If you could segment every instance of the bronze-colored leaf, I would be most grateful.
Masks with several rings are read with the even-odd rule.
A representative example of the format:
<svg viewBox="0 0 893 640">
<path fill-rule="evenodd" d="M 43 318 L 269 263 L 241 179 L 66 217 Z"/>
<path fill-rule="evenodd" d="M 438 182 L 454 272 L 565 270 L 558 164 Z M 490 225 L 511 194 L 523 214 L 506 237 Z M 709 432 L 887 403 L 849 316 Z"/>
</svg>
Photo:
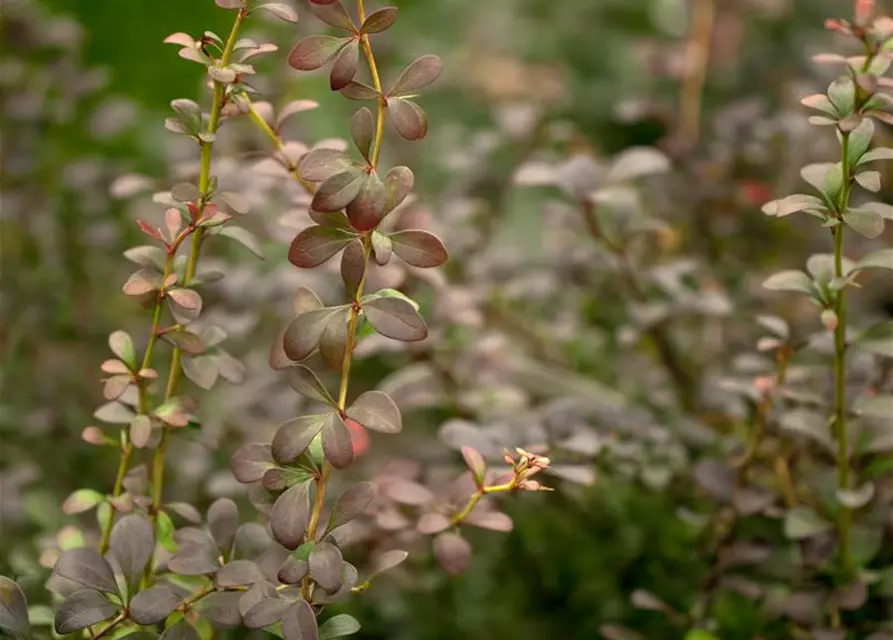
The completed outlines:
<svg viewBox="0 0 893 640">
<path fill-rule="evenodd" d="M 338 91 L 346 86 L 352 81 L 356 74 L 359 66 L 359 41 L 354 39 L 341 49 L 335 58 L 329 75 L 330 83 L 330 88 L 334 91 Z"/>
<path fill-rule="evenodd" d="M 389 170 L 384 179 L 387 194 L 385 210 L 388 213 L 401 204 L 411 192 L 414 185 L 414 176 L 412 171 L 408 167 L 402 166 L 396 166 Z"/>
<path fill-rule="evenodd" d="M 354 114 L 351 120 L 351 132 L 353 140 L 357 148 L 363 157 L 369 162 L 372 144 L 375 136 L 375 117 L 370 109 L 366 107 L 360 107 Z"/>
<path fill-rule="evenodd" d="M 331 422 L 322 429 L 322 446 L 325 457 L 335 468 L 340 470 L 348 467 L 353 462 L 354 454 L 350 433 L 341 417 L 334 413 Z"/>
<path fill-rule="evenodd" d="M 341 585 L 343 577 L 342 569 L 343 565 L 343 559 L 340 551 L 335 545 L 325 542 L 316 545 L 310 553 L 308 560 L 309 572 L 312 579 L 323 589 L 330 592 L 336 591 Z"/>
<path fill-rule="evenodd" d="M 346 415 L 368 429 L 384 433 L 398 433 L 402 428 L 402 419 L 400 411 L 395 402 L 385 392 L 373 390 L 362 393 L 347 410 Z"/>
<path fill-rule="evenodd" d="M 392 26 L 396 20 L 398 11 L 396 7 L 384 7 L 371 13 L 362 24 L 361 31 L 366 34 L 383 32 Z"/>
<path fill-rule="evenodd" d="M 290 246 L 288 258 L 291 263 L 298 267 L 307 269 L 316 267 L 324 263 L 350 243 L 356 236 L 341 230 L 315 225 L 303 230 L 295 237 Z M 357 194 L 361 185 L 358 181 L 357 186 Z"/>
<path fill-rule="evenodd" d="M 310 182 L 322 182 L 341 172 L 345 171 L 350 165 L 350 161 L 344 152 L 336 149 L 322 147 L 310 151 L 303 156 L 298 164 L 298 171 L 302 178 Z"/>
<path fill-rule="evenodd" d="M 335 212 L 345 208 L 353 200 L 357 197 L 364 185 L 365 180 L 368 174 L 356 167 L 349 167 L 348 169 L 329 178 L 321 184 L 315 194 L 311 203 L 311 208 L 323 212 Z"/>
<path fill-rule="evenodd" d="M 436 236 L 426 231 L 418 230 L 407 230 L 394 233 L 389 236 L 393 246 L 394 253 L 410 265 L 421 268 L 428 268 L 440 266 L 448 260 L 449 255 L 441 240 Z"/>
<path fill-rule="evenodd" d="M 368 481 L 364 481 L 353 485 L 344 491 L 338 498 L 334 504 L 327 529 L 332 529 L 351 521 L 363 513 L 375 497 L 377 490 L 375 485 Z"/>
<path fill-rule="evenodd" d="M 349 99 L 362 101 L 365 100 L 377 100 L 381 94 L 372 87 L 358 81 L 352 81 L 341 90 L 341 94 Z"/>
<path fill-rule="evenodd" d="M 388 98 L 388 109 L 393 125 L 402 137 L 411 141 L 420 140 L 427 134 L 428 126 L 427 116 L 420 106 L 411 100 L 403 98 Z"/>
<path fill-rule="evenodd" d="M 307 367 L 302 365 L 296 365 L 289 369 L 289 382 L 293 389 L 304 396 L 331 406 L 336 406 L 335 402 L 315 373 Z"/>
<path fill-rule="evenodd" d="M 409 64 L 399 76 L 389 93 L 389 97 L 412 93 L 434 82 L 441 74 L 443 70 L 443 64 L 439 56 L 429 54 L 420 57 Z"/>
<path fill-rule="evenodd" d="M 369 323 L 381 334 L 396 340 L 411 342 L 424 340 L 428 334 L 428 329 L 424 320 L 412 304 L 401 298 L 393 297 L 382 297 L 373 299 L 363 304 L 363 310 Z"/>
<path fill-rule="evenodd" d="M 130 616 L 135 622 L 141 625 L 151 625 L 163 620 L 180 605 L 181 600 L 168 584 L 160 584 L 138 592 L 134 597 L 129 606 Z"/>
<path fill-rule="evenodd" d="M 304 38 L 293 47 L 288 56 L 288 64 L 297 70 L 308 71 L 318 69 L 335 56 L 351 39 L 320 35 L 315 35 Z"/>
<path fill-rule="evenodd" d="M 309 492 L 311 483 L 306 482 L 292 487 L 282 494 L 274 503 L 270 516 L 270 527 L 277 542 L 287 549 L 295 549 L 302 543 L 309 521 L 310 515 Z"/>
<path fill-rule="evenodd" d="M 327 423 L 330 418 L 330 414 L 323 414 L 319 415 L 306 415 L 295 418 L 284 423 L 277 429 L 272 442 L 272 452 L 275 459 L 282 464 L 286 464 L 292 462 L 305 452 L 313 439 Z"/>
<path fill-rule="evenodd" d="M 283 337 L 283 345 L 286 356 L 293 361 L 298 362 L 305 360 L 316 348 L 329 321 L 336 312 L 336 308 L 323 308 L 305 312 L 299 315 L 288 324 Z"/>
<path fill-rule="evenodd" d="M 351 297 L 355 297 L 358 290 L 359 284 L 363 279 L 367 266 L 363 244 L 360 239 L 355 239 L 346 247 L 342 255 L 340 272 L 348 294 Z"/>
<path fill-rule="evenodd" d="M 281 628 L 284 640 L 319 640 L 319 635 L 316 616 L 311 606 L 307 601 L 302 599 L 293 604 L 282 617 L 281 624 Z"/>
<path fill-rule="evenodd" d="M 457 532 L 443 532 L 435 538 L 433 547 L 435 556 L 442 569 L 452 575 L 459 575 L 465 572 L 470 564 L 472 550 L 468 541 Z"/>
<path fill-rule="evenodd" d="M 336 371 L 340 370 L 343 364 L 344 355 L 348 345 L 348 330 L 347 317 L 349 312 L 347 308 L 330 316 L 319 343 L 319 352 L 323 359 L 330 368 Z"/>
<path fill-rule="evenodd" d="M 346 214 L 352 226 L 359 231 L 367 231 L 376 227 L 381 221 L 385 214 L 386 194 L 385 186 L 374 170 L 363 178 L 361 187 L 356 196 L 346 206 Z"/>
<path fill-rule="evenodd" d="M 222 553 L 227 554 L 232 548 L 239 523 L 239 514 L 237 504 L 230 498 L 221 498 L 214 501 L 209 508 L 207 515 L 208 528 L 218 548 Z"/>
<path fill-rule="evenodd" d="M 56 611 L 54 625 L 56 633 L 64 635 L 80 631 L 114 616 L 118 611 L 118 607 L 105 598 L 100 592 L 92 589 L 81 589 L 68 596 L 61 604 Z"/>
<path fill-rule="evenodd" d="M 241 483 L 250 483 L 260 481 L 265 471 L 275 466 L 272 456 L 270 444 L 261 443 L 247 443 L 235 452 L 231 459 L 231 469 L 236 479 Z"/>
</svg>

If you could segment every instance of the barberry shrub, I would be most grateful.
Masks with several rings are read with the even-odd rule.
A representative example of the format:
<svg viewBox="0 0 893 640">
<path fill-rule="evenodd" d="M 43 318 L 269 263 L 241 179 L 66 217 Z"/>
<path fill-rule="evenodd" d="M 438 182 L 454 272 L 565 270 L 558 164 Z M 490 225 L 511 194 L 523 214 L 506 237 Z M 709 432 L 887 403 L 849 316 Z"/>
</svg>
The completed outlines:
<svg viewBox="0 0 893 640">
<path fill-rule="evenodd" d="M 373 577 L 402 563 L 408 552 L 395 548 L 375 555 L 362 570 L 343 559 L 353 525 L 386 503 L 392 508 L 419 507 L 417 531 L 433 537 L 433 552 L 447 573 L 462 573 L 470 562 L 471 546 L 460 532 L 465 524 L 500 531 L 511 530 L 512 521 L 489 502 L 493 494 L 546 490 L 533 476 L 550 466 L 548 457 L 522 449 L 504 453 L 504 468 L 492 468 L 475 448 L 461 447 L 466 469 L 454 485 L 450 500 L 436 501 L 432 490 L 408 478 L 351 484 L 330 501 L 332 479 L 366 451 L 370 432 L 397 434 L 404 426 L 398 405 L 382 390 L 368 390 L 351 399 L 349 384 L 355 346 L 373 333 L 402 342 L 424 341 L 430 332 L 416 302 L 395 288 L 366 292 L 368 268 L 398 259 L 418 269 L 439 267 L 449 256 L 439 237 L 422 229 L 379 230 L 381 223 L 410 196 L 415 178 L 407 166 L 382 170 L 380 158 L 387 125 L 410 142 L 424 138 L 429 125 L 416 93 L 439 78 L 443 65 L 436 55 L 425 55 L 410 63 L 386 88 L 381 81 L 370 38 L 394 26 L 398 9 L 388 6 L 368 13 L 361 0 L 352 13 L 337 0 L 313 0 L 309 7 L 318 18 L 347 35 L 311 35 L 298 42 L 287 56 L 290 66 L 304 72 L 330 64 L 329 88 L 352 100 L 370 101 L 353 115 L 349 130 L 358 155 L 336 146 L 307 147 L 280 139 L 282 122 L 312 105 L 308 100 L 289 103 L 274 120 L 254 97 L 252 59 L 278 50 L 239 35 L 256 11 L 294 24 L 299 16 L 289 4 L 215 0 L 220 8 L 234 12 L 230 35 L 173 33 L 164 42 L 179 46 L 179 57 L 205 66 L 211 97 L 207 111 L 190 99 L 175 99 L 165 129 L 193 140 L 200 157 L 197 181 L 179 183 L 153 197 L 165 209 L 160 223 L 137 220 L 149 243 L 129 249 L 124 256 L 139 268 L 123 284 L 123 293 L 136 299 L 151 313 L 147 339 L 142 345 L 124 330 L 111 333 L 108 343 L 113 356 L 101 364 L 105 400 L 94 416 L 111 427 L 87 426 L 81 435 L 86 443 L 117 451 L 120 464 L 110 493 L 88 488 L 76 490 L 62 505 L 68 515 L 95 510 L 98 527 L 96 544 L 69 544 L 60 551 L 47 587 L 59 600 L 53 617 L 56 634 L 87 633 L 91 638 L 145 636 L 168 638 L 210 637 L 215 627 L 262 628 L 289 640 L 331 639 L 355 634 L 361 625 L 347 613 L 318 619 L 328 605 L 368 588 Z M 224 122 L 248 116 L 274 145 L 273 159 L 308 193 L 307 213 L 313 222 L 292 240 L 287 257 L 297 269 L 314 269 L 339 255 L 345 302 L 327 307 L 311 289 L 301 287 L 293 296 L 294 319 L 282 330 L 270 352 L 270 363 L 315 410 L 281 424 L 271 442 L 248 442 L 233 455 L 230 468 L 260 512 L 261 522 L 241 522 L 237 504 L 227 497 L 213 502 L 204 515 L 192 504 L 165 500 L 167 453 L 177 442 L 177 432 L 198 427 L 202 410 L 194 391 L 211 389 L 219 378 L 238 385 L 245 377 L 245 368 L 221 347 L 227 335 L 220 327 L 202 322 L 203 292 L 220 274 L 200 268 L 202 248 L 222 236 L 263 258 L 261 243 L 237 221 L 251 209 L 250 200 L 222 185 L 214 172 L 214 145 Z M 28 608 L 22 590 L 10 579 L 2 577 L 2 630 L 17 638 L 31 635 Z M 166 371 L 155 367 L 163 344 L 171 349 Z M 366 60 L 371 84 L 357 81 L 361 59 Z M 185 390 L 183 377 L 195 386 Z"/>
</svg>

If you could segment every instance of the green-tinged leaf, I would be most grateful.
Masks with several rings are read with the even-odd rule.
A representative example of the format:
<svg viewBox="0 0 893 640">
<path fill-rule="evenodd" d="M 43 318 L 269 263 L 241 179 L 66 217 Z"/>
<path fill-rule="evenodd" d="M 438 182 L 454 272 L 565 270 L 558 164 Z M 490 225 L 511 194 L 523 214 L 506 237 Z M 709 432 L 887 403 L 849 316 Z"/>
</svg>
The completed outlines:
<svg viewBox="0 0 893 640">
<path fill-rule="evenodd" d="M 875 491 L 874 483 L 867 482 L 857 488 L 853 489 L 836 489 L 836 495 L 840 503 L 847 508 L 853 510 L 858 509 L 868 504 L 874 495 Z"/>
<path fill-rule="evenodd" d="M 119 359 L 125 363 L 132 369 L 137 368 L 137 363 L 134 344 L 130 335 L 123 331 L 118 330 L 109 335 L 109 345 L 110 349 Z"/>
<path fill-rule="evenodd" d="M 62 509 L 64 513 L 71 515 L 85 512 L 93 508 L 105 500 L 105 495 L 90 489 L 79 489 L 72 493 L 62 504 Z"/>
<path fill-rule="evenodd" d="M 881 188 L 881 174 L 877 171 L 870 171 L 861 171 L 854 176 L 855 181 L 863 188 L 873 193 L 877 193 Z"/>
<path fill-rule="evenodd" d="M 118 607 L 105 598 L 100 592 L 92 589 L 83 589 L 73 593 L 64 600 L 56 611 L 54 628 L 57 634 L 64 635 L 76 632 L 113 617 L 118 613 Z"/>
<path fill-rule="evenodd" d="M 827 210 L 822 200 L 818 197 L 806 194 L 794 194 L 778 200 L 774 200 L 763 205 L 762 210 L 766 215 L 778 217 L 783 217 L 796 212 L 811 210 L 822 212 Z"/>
<path fill-rule="evenodd" d="M 883 249 L 873 252 L 867 255 L 856 264 L 856 269 L 877 268 L 893 270 L 893 249 Z"/>
<path fill-rule="evenodd" d="M 217 380 L 219 372 L 215 357 L 211 355 L 199 355 L 201 356 L 182 358 L 181 364 L 184 375 L 202 389 L 209 390 L 212 388 Z"/>
<path fill-rule="evenodd" d="M 870 239 L 878 237 L 884 231 L 884 219 L 877 212 L 866 209 L 854 209 L 847 212 L 843 217 L 845 223 L 861 235 Z"/>
<path fill-rule="evenodd" d="M 770 290 L 779 291 L 796 291 L 812 295 L 814 291 L 812 282 L 808 276 L 803 272 L 798 270 L 786 270 L 774 274 L 763 282 L 763 287 Z"/>
<path fill-rule="evenodd" d="M 790 510 L 785 517 L 784 524 L 784 532 L 787 537 L 794 540 L 802 540 L 813 536 L 828 530 L 832 527 L 831 523 L 821 517 L 816 511 L 809 507 L 803 506 L 799 506 Z"/>
<path fill-rule="evenodd" d="M 172 625 L 167 627 L 158 640 L 200 640 L 199 634 L 196 630 L 185 618 L 181 618 L 179 621 Z"/>
<path fill-rule="evenodd" d="M 156 523 L 156 538 L 159 544 L 168 552 L 173 553 L 177 551 L 177 545 L 174 539 L 175 527 L 170 515 L 165 511 L 159 511 Z M 176 503 L 166 505 L 166 508 L 170 509 L 176 512 L 179 507 Z M 188 508 L 192 505 L 186 505 Z"/>
<path fill-rule="evenodd" d="M 201 337 L 185 329 L 177 329 L 179 330 L 167 331 L 160 336 L 163 340 L 180 349 L 185 353 L 191 355 L 199 355 L 205 352 L 206 348 L 206 344 Z"/>
<path fill-rule="evenodd" d="M 863 416 L 871 418 L 884 419 L 889 421 L 893 421 L 893 395 L 877 395 L 864 399 L 860 398 L 857 402 L 854 408 L 856 412 Z"/>
<path fill-rule="evenodd" d="M 123 254 L 126 259 L 142 267 L 163 271 L 166 259 L 166 253 L 161 248 L 149 245 L 144 245 L 127 249 Z"/>
<path fill-rule="evenodd" d="M 229 238 L 237 242 L 247 249 L 257 257 L 264 260 L 263 248 L 257 238 L 250 232 L 246 229 L 236 226 L 228 225 L 220 227 L 218 234 Z"/>
<path fill-rule="evenodd" d="M 847 158 L 848 166 L 852 168 L 856 166 L 861 158 L 869 149 L 874 132 L 874 122 L 869 118 L 863 118 L 859 125 L 849 134 L 849 140 L 847 152 Z"/>
<path fill-rule="evenodd" d="M 371 239 L 372 251 L 372 255 L 375 261 L 378 265 L 383 266 L 389 262 L 393 252 L 393 246 L 389 237 L 376 230 L 372 234 Z"/>
<path fill-rule="evenodd" d="M 849 115 L 853 109 L 855 102 L 855 87 L 851 78 L 836 80 L 829 85 L 827 92 L 830 101 L 841 116 Z"/>
<path fill-rule="evenodd" d="M 319 627 L 319 640 L 330 640 L 355 634 L 359 631 L 361 627 L 358 621 L 348 614 L 339 614 L 327 620 Z"/>
<path fill-rule="evenodd" d="M 857 166 L 869 163 L 874 161 L 893 160 L 893 148 L 880 147 L 868 151 L 861 156 L 858 161 Z"/>
</svg>

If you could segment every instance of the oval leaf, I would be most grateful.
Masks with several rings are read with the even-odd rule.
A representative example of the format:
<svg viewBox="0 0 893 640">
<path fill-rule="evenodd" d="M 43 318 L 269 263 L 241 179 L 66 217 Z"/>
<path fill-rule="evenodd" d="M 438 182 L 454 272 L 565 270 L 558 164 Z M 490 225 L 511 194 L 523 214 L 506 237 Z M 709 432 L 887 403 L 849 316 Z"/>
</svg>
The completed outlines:
<svg viewBox="0 0 893 640">
<path fill-rule="evenodd" d="M 398 433 L 402 428 L 402 418 L 399 409 L 396 404 L 386 393 L 374 390 L 363 393 L 347 410 L 347 415 L 368 429 L 384 433 Z"/>
<path fill-rule="evenodd" d="M 154 624 L 163 620 L 180 605 L 181 600 L 172 590 L 169 586 L 161 584 L 151 587 L 136 594 L 130 604 L 129 610 L 131 618 L 140 625 L 147 625 Z"/>
<path fill-rule="evenodd" d="M 418 230 L 408 230 L 395 233 L 389 236 L 393 246 L 393 252 L 410 265 L 421 268 L 428 268 L 440 266 L 448 260 L 448 253 L 441 240 L 436 236 L 426 231 Z"/>
<path fill-rule="evenodd" d="M 382 297 L 371 300 L 363 305 L 363 310 L 369 322 L 378 332 L 387 337 L 406 342 L 412 342 L 424 340 L 428 334 L 428 329 L 424 320 L 415 308 L 408 302 L 400 298 L 390 297 Z"/>
<path fill-rule="evenodd" d="M 443 64 L 439 56 L 429 54 L 420 57 L 409 64 L 403 71 L 395 82 L 388 96 L 411 93 L 432 83 L 440 76 L 443 70 Z"/>
<path fill-rule="evenodd" d="M 316 267 L 326 262 L 354 239 L 355 235 L 336 229 L 315 225 L 300 232 L 291 243 L 288 256 L 289 261 L 297 267 L 307 269 Z M 357 193 L 361 184 L 357 181 Z"/>
<path fill-rule="evenodd" d="M 348 467 L 353 462 L 354 454 L 351 436 L 348 429 L 340 415 L 333 413 L 330 422 L 322 429 L 322 446 L 325 457 L 335 468 L 340 470 Z"/>
<path fill-rule="evenodd" d="M 341 552 L 335 545 L 326 542 L 322 542 L 314 547 L 308 559 L 309 570 L 311 578 L 325 591 L 334 592 L 341 586 L 343 575 L 343 561 Z"/>
<path fill-rule="evenodd" d="M 61 554 L 54 568 L 54 572 L 61 577 L 78 583 L 87 587 L 108 593 L 117 593 L 118 589 L 114 574 L 108 562 L 95 550 L 82 547 L 66 550 Z"/>
<path fill-rule="evenodd" d="M 293 462 L 306 451 L 311 442 L 326 424 L 331 414 L 301 416 L 283 423 L 277 430 L 272 441 L 272 452 L 275 459 L 282 464 Z"/>
<path fill-rule="evenodd" d="M 303 541 L 310 517 L 309 492 L 310 483 L 306 482 L 291 487 L 278 498 L 274 504 L 270 516 L 270 527 L 275 538 L 284 548 L 295 550 Z"/>
</svg>

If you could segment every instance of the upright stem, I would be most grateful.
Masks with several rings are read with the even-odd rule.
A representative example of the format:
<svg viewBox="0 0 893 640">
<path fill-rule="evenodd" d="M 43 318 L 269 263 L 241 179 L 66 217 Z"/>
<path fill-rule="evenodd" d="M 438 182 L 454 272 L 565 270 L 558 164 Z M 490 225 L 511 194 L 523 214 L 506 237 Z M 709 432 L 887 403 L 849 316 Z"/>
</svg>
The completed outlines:
<svg viewBox="0 0 893 640">
<path fill-rule="evenodd" d="M 845 385 L 846 367 L 846 304 L 845 289 L 841 288 L 837 293 L 835 304 L 835 312 L 837 316 L 837 324 L 834 334 L 835 353 L 834 358 L 835 386 L 835 433 L 837 441 L 837 462 L 839 487 L 845 490 L 850 488 L 850 470 L 848 437 L 846 425 L 846 389 Z M 853 568 L 851 542 L 851 510 L 843 506 L 840 511 L 839 530 L 842 564 L 846 574 L 850 574 Z M 844 225 L 840 224 L 833 228 L 834 240 L 835 277 L 839 279 L 843 278 L 842 259 Z M 843 147 L 845 160 L 848 137 L 845 133 Z M 844 167 L 844 183 L 849 182 L 848 170 Z"/>
<path fill-rule="evenodd" d="M 716 13 L 715 0 L 695 0 L 693 10 L 689 37 L 686 53 L 686 65 L 681 94 L 679 132 L 680 140 L 687 151 L 697 143 L 699 135 L 703 89 L 706 77 L 709 59 L 710 47 Z"/>
<path fill-rule="evenodd" d="M 379 160 L 383 135 L 385 115 L 385 111 L 387 107 L 387 100 L 382 96 L 380 96 L 378 102 L 376 128 L 376 132 L 371 155 L 371 164 L 373 168 L 377 167 Z M 361 38 L 361 46 L 369 67 L 373 82 L 373 86 L 381 95 L 382 91 L 382 86 L 378 69 L 372 50 L 368 34 L 364 34 Z M 358 16 L 360 23 L 364 22 L 366 17 L 364 5 L 364 0 L 357 0 L 357 4 Z"/>
<path fill-rule="evenodd" d="M 152 465 L 152 504 L 150 515 L 154 524 L 163 495 L 165 460 L 170 428 L 163 426 L 160 442 L 154 453 Z M 198 185 L 201 196 L 199 204 L 202 213 L 210 198 L 211 170 L 214 143 L 201 141 L 200 171 Z M 210 135 L 216 133 L 219 126 L 225 95 L 225 84 L 215 81 L 207 131 Z M 197 227 L 192 235 L 189 255 L 183 282 L 183 286 L 188 286 L 195 276 L 203 238 L 203 230 Z M 168 401 L 175 395 L 182 371 L 182 350 L 174 347 L 164 397 Z M 248 13 L 244 10 L 239 10 L 220 59 L 220 64 L 224 66 L 228 64 L 232 55 L 240 28 Z M 151 578 L 152 563 L 146 568 L 146 577 Z"/>
</svg>

